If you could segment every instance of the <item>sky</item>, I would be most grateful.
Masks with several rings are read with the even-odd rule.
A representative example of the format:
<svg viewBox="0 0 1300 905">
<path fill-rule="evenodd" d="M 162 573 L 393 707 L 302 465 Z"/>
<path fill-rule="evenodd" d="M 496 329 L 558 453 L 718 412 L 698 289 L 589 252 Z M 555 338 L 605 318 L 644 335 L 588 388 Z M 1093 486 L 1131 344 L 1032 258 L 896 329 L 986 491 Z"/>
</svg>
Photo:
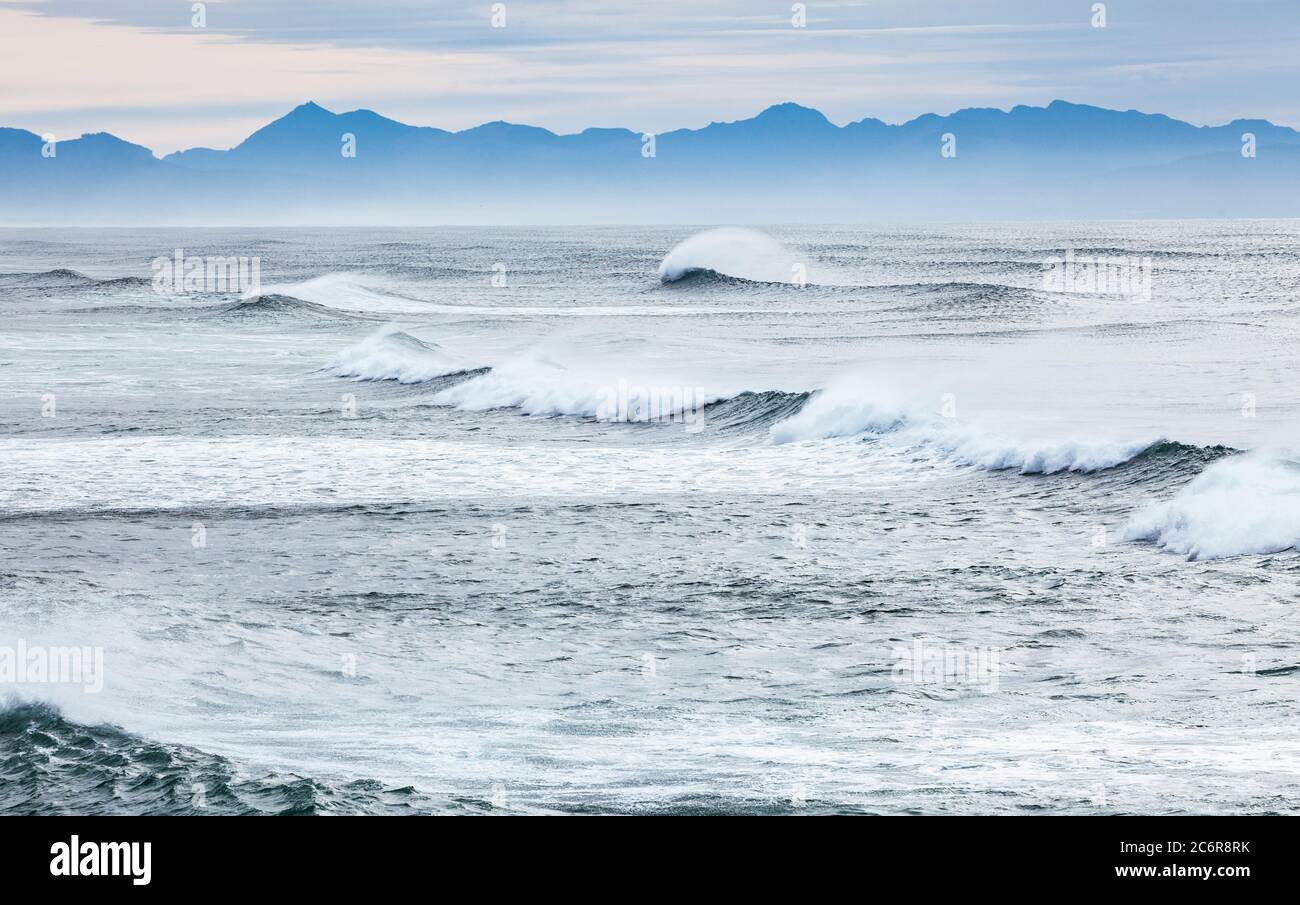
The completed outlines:
<svg viewBox="0 0 1300 905">
<path fill-rule="evenodd" d="M 64 138 L 104 130 L 162 153 L 197 146 L 227 148 L 307 99 L 339 112 L 364 107 L 405 122 L 456 130 L 500 119 L 572 132 L 596 125 L 657 132 L 749 117 L 776 102 L 791 101 L 817 108 L 838 124 L 872 116 L 892 123 L 972 106 L 1044 105 L 1054 99 L 1162 113 L 1202 125 L 1258 117 L 1300 128 L 1300 0 L 1112 0 L 1104 4 L 1105 27 L 1098 27 L 1094 0 L 879 0 L 804 3 L 807 26 L 795 27 L 793 3 L 741 0 L 504 0 L 504 27 L 493 27 L 493 2 L 421 0 L 208 0 L 198 28 L 193 0 L 0 0 L 0 124 Z"/>
</svg>

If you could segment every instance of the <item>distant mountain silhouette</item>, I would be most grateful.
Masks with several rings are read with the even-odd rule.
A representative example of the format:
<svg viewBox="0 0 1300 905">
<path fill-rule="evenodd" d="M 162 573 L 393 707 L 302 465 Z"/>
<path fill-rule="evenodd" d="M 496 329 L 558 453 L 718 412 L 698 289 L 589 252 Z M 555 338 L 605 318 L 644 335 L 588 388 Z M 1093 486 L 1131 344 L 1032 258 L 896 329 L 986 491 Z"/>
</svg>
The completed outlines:
<svg viewBox="0 0 1300 905">
<path fill-rule="evenodd" d="M 947 115 L 927 114 L 897 126 L 869 118 L 837 127 L 818 111 L 789 102 L 770 107 L 753 118 L 654 135 L 652 157 L 641 133 L 600 127 L 565 136 L 535 127 L 496 121 L 458 132 L 403 124 L 366 109 L 337 114 L 309 101 L 260 129 L 230 150 L 195 148 L 156 159 L 149 150 L 101 132 L 58 143 L 53 156 L 42 155 L 42 137 L 20 130 L 0 128 L 0 224 L 279 224 L 839 222 L 1160 217 L 1279 217 L 1300 215 L 1300 132 L 1261 120 L 1237 120 L 1222 126 L 1199 127 L 1158 114 L 1112 110 L 1056 100 L 1046 107 L 969 108 Z M 1254 134 L 1256 157 L 1242 155 L 1244 134 Z"/>
</svg>

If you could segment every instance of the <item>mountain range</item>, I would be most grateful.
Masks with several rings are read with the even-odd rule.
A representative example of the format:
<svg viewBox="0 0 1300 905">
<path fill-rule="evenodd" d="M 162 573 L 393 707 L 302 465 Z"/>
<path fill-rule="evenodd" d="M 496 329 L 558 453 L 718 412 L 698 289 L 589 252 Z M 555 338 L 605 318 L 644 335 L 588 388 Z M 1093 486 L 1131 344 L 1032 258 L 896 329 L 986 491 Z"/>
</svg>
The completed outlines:
<svg viewBox="0 0 1300 905">
<path fill-rule="evenodd" d="M 1012 219 L 1105 219 L 1191 217 L 1287 217 L 1300 215 L 1300 132 L 1262 120 L 1237 120 L 1221 126 L 1197 126 L 1162 115 L 1108 109 L 1057 100 L 1045 107 L 968 108 L 947 115 L 927 114 L 899 125 L 868 118 L 837 127 L 818 111 L 789 102 L 770 107 L 753 118 L 646 136 L 628 129 L 596 128 L 563 135 L 532 126 L 495 122 L 456 132 L 404 124 L 365 109 L 338 114 L 305 102 L 228 150 L 196 148 L 157 158 L 150 150 L 102 132 L 49 146 L 34 132 L 0 127 L 0 225 L 332 225 L 950 221 Z"/>
</svg>

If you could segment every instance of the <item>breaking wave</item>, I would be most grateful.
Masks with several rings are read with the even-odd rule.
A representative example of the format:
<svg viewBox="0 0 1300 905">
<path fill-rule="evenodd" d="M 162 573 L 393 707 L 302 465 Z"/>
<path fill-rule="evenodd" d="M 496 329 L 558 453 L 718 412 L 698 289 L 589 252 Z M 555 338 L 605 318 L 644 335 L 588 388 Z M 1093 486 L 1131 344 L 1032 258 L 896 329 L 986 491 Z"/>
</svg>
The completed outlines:
<svg viewBox="0 0 1300 905">
<path fill-rule="evenodd" d="M 668 396 L 669 404 L 656 410 L 660 415 L 679 415 L 684 409 L 705 410 L 710 428 L 727 431 L 762 430 L 798 411 L 810 394 L 775 391 L 753 391 L 708 395 L 700 388 L 679 384 L 664 389 L 665 381 L 646 381 L 644 386 L 588 368 L 573 368 L 536 352 L 493 367 L 482 366 L 445 351 L 441 346 L 392 328 L 371 335 L 340 353 L 328 367 L 333 375 L 360 380 L 390 380 L 405 384 L 426 383 L 457 375 L 468 378 L 436 392 L 431 403 L 476 412 L 511 408 L 528 415 L 599 417 L 624 396 L 629 420 L 642 420 L 642 390 Z"/>
<path fill-rule="evenodd" d="M 693 269 L 686 272 L 679 277 L 662 281 L 665 287 L 684 289 L 697 286 L 724 286 L 761 288 L 766 285 L 777 286 L 786 285 L 780 281 L 772 280 L 761 280 L 732 276 L 709 269 Z"/>
<path fill-rule="evenodd" d="M 729 227 L 707 230 L 692 236 L 677 245 L 668 253 L 659 266 L 659 275 L 662 282 L 671 283 L 690 277 L 694 279 L 723 277 L 753 282 L 796 284 L 803 282 L 813 282 L 808 261 L 769 236 L 751 229 Z"/>
<path fill-rule="evenodd" d="M 367 274 L 342 272 L 325 274 L 302 282 L 262 286 L 260 292 L 261 296 L 277 296 L 293 298 L 326 308 L 351 313 L 397 313 L 401 314 L 428 313 L 431 309 L 430 304 L 404 294 L 408 288 L 398 282 Z"/>
<path fill-rule="evenodd" d="M 988 432 L 898 399 L 891 399 L 853 383 L 842 383 L 817 392 L 796 414 L 770 427 L 770 441 L 779 444 L 869 435 L 887 435 L 897 443 L 935 452 L 957 463 L 991 471 L 1016 470 L 1023 474 L 1052 474 L 1060 472 L 1093 472 L 1113 468 L 1135 458 L 1163 441 L 1160 437 L 1125 442 L 1079 439 L 1023 441 Z"/>
<path fill-rule="evenodd" d="M 714 432 L 765 432 L 770 444 L 813 443 L 841 438 L 888 439 L 894 446 L 986 471 L 1014 471 L 1024 474 L 1093 473 L 1115 470 L 1124 483 L 1151 487 L 1181 479 L 1239 451 L 1220 446 L 1203 447 L 1152 437 L 1123 440 L 1095 438 L 1021 439 L 962 421 L 854 381 L 842 381 L 811 393 L 773 390 L 707 391 L 663 374 L 657 379 L 618 378 L 588 366 L 570 366 L 536 351 L 489 367 L 456 357 L 436 344 L 390 328 L 370 336 L 340 353 L 329 367 L 333 375 L 360 380 L 390 380 L 409 385 L 462 377 L 451 385 L 434 386 L 429 403 L 474 413 L 509 409 L 528 415 L 660 422 L 685 413 L 704 411 L 700 426 Z M 625 417 L 609 418 L 621 398 Z"/>
<path fill-rule="evenodd" d="M 1186 556 L 1190 561 L 1246 554 L 1266 554 L 1300 548 L 1300 462 L 1284 457 L 1273 457 L 1260 452 L 1224 458 L 1208 466 L 1170 500 L 1146 506 L 1132 516 L 1123 531 L 1124 540 L 1149 541 L 1161 549 Z"/>
<path fill-rule="evenodd" d="M 726 398 L 728 394 L 706 394 L 704 389 L 676 379 L 638 381 L 625 377 L 613 377 L 589 368 L 572 368 L 543 355 L 529 354 L 491 369 L 481 375 L 440 392 L 433 397 L 433 402 L 466 411 L 482 412 L 497 409 L 515 409 L 527 415 L 550 416 L 607 417 L 618 411 L 622 413 L 616 420 L 647 421 L 698 410 Z"/>
<path fill-rule="evenodd" d="M 453 374 L 469 372 L 472 367 L 448 354 L 437 344 L 421 340 L 407 333 L 395 330 L 384 330 L 370 336 L 340 353 L 330 367 L 335 376 L 364 380 L 393 380 L 404 384 L 421 383 Z"/>
</svg>

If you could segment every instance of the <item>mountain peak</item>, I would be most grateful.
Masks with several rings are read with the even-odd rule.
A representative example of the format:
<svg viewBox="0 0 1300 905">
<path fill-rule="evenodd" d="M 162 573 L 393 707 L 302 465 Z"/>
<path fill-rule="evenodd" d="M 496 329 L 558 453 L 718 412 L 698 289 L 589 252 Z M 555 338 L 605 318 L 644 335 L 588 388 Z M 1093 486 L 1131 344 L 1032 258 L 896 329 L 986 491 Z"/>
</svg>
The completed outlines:
<svg viewBox="0 0 1300 905">
<path fill-rule="evenodd" d="M 257 130 L 246 138 L 235 150 L 246 151 L 251 148 L 268 148 L 290 144 L 304 136 L 314 136 L 318 138 L 336 128 L 337 115 L 312 101 L 309 101 L 296 107 L 288 113 Z"/>
<path fill-rule="evenodd" d="M 337 115 L 313 101 L 309 101 L 297 106 L 283 116 L 267 125 L 273 125 L 277 123 L 302 124 L 307 123 L 322 123 L 332 119 Z"/>
<path fill-rule="evenodd" d="M 795 125 L 819 125 L 830 123 L 820 111 L 792 102 L 784 102 L 767 107 L 754 118 L 759 121 Z"/>
</svg>

